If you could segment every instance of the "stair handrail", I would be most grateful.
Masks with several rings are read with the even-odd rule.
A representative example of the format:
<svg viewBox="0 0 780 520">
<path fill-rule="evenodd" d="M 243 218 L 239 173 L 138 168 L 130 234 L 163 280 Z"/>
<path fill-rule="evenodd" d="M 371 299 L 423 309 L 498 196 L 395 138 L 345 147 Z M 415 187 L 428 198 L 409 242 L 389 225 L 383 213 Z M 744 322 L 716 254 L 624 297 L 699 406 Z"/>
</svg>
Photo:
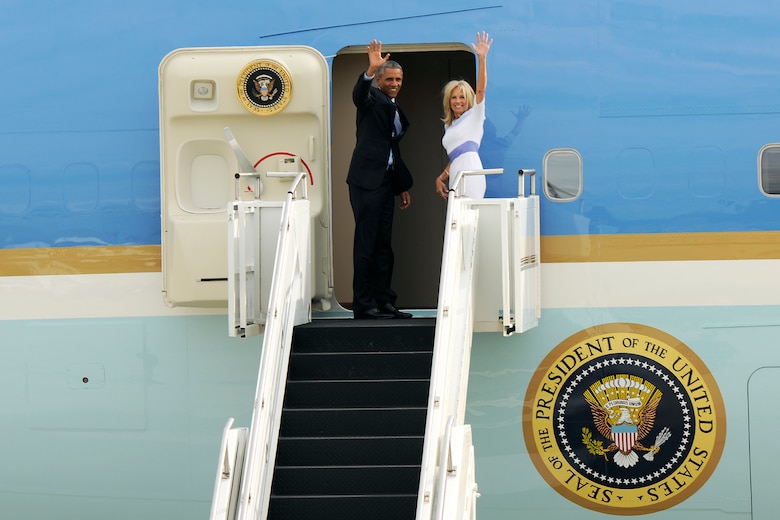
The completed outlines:
<svg viewBox="0 0 780 520">
<path fill-rule="evenodd" d="M 231 416 L 224 427 L 220 450 L 219 463 L 217 469 L 210 513 L 209 520 L 226 520 L 234 518 L 240 484 L 240 477 L 242 470 L 245 452 L 247 428 L 232 428 L 235 420 Z"/>
<path fill-rule="evenodd" d="M 440 466 L 443 465 L 443 461 L 447 460 L 447 466 L 445 471 L 440 470 L 438 475 L 437 488 L 442 490 L 445 488 L 447 475 L 452 469 L 452 459 L 451 455 L 450 442 L 454 420 L 454 414 L 448 417 L 439 453 Z M 434 497 L 433 513 L 435 520 L 444 520 L 444 493 L 436 493 Z"/>
<path fill-rule="evenodd" d="M 416 520 L 436 520 L 438 506 L 446 500 L 446 456 L 438 455 L 450 449 L 444 439 L 451 416 L 453 426 L 463 425 L 464 419 L 474 317 L 473 286 L 474 282 L 476 238 L 479 210 L 471 207 L 471 199 L 455 195 L 451 192 L 448 203 L 440 280 L 429 398 L 416 516 Z M 460 475 L 456 478 L 467 478 L 466 474 Z"/>
<path fill-rule="evenodd" d="M 267 319 L 264 332 L 261 358 L 251 424 L 247 438 L 246 457 L 243 469 L 236 513 L 236 518 L 240 520 L 263 519 L 267 516 L 286 378 L 294 326 L 311 321 L 310 240 L 310 204 L 304 186 L 300 200 L 295 195 L 307 173 L 301 171 L 292 182 L 283 206 L 271 285 Z"/>
<path fill-rule="evenodd" d="M 458 171 L 450 184 L 449 189 L 450 194 L 456 197 L 462 197 L 466 196 L 465 189 L 465 178 L 474 175 L 500 175 L 504 172 L 503 168 L 491 168 L 493 169 L 470 170 L 464 170 Z"/>
</svg>

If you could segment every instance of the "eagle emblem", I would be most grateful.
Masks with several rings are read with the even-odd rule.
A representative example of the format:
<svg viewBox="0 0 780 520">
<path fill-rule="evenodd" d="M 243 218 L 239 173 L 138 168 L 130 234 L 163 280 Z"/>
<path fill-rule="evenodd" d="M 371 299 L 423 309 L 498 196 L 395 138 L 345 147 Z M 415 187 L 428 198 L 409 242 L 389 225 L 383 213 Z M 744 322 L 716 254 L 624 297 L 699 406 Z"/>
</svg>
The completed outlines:
<svg viewBox="0 0 780 520">
<path fill-rule="evenodd" d="M 274 78 L 273 78 L 267 74 L 262 74 L 253 79 L 254 86 L 253 95 L 263 101 L 269 101 L 276 95 L 277 91 L 274 86 L 275 82 Z"/>
<path fill-rule="evenodd" d="M 621 374 L 603 378 L 593 383 L 583 395 L 591 410 L 595 427 L 599 434 L 611 442 L 605 449 L 602 441 L 596 441 L 588 428 L 583 428 L 583 441 L 590 453 L 607 457 L 608 453 L 614 452 L 613 460 L 619 467 L 628 468 L 635 466 L 639 460 L 636 450 L 646 452 L 644 458 L 651 462 L 671 433 L 667 427 L 663 428 L 651 447 L 646 447 L 640 442 L 651 433 L 655 425 L 656 412 L 663 395 L 652 383 L 640 377 Z"/>
</svg>

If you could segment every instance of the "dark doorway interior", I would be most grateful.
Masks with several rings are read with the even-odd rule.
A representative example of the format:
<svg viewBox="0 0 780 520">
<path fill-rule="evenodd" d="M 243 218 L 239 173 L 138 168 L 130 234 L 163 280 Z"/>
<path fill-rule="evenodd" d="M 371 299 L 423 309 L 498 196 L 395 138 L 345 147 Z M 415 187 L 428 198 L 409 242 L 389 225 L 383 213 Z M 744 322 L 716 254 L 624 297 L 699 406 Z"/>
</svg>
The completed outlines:
<svg viewBox="0 0 780 520">
<path fill-rule="evenodd" d="M 402 153 L 414 176 L 415 184 L 411 190 L 412 205 L 406 211 L 395 211 L 393 244 L 395 259 L 393 287 L 398 294 L 397 307 L 416 309 L 432 309 L 437 307 L 439 277 L 447 202 L 434 193 L 434 180 L 448 162 L 441 144 L 443 130 L 441 88 L 450 79 L 464 79 L 475 85 L 476 63 L 472 51 L 463 43 L 419 46 L 409 45 L 399 46 L 383 45 L 383 50 L 391 53 L 391 58 L 401 64 L 404 70 L 404 83 L 397 100 L 412 123 L 401 145 Z M 345 178 L 355 140 L 355 109 L 351 97 L 352 89 L 359 75 L 368 66 L 364 45 L 344 49 L 332 61 L 332 148 L 334 285 L 336 298 L 345 307 L 350 307 L 352 298 L 352 242 L 354 227 Z"/>
</svg>

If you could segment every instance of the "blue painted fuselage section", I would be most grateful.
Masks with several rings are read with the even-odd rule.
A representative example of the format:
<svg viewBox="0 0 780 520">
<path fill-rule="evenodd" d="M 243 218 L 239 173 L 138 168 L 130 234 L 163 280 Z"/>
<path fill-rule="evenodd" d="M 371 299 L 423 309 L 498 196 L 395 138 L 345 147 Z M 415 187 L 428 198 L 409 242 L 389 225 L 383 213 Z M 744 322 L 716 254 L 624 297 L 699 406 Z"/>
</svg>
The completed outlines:
<svg viewBox="0 0 780 520">
<path fill-rule="evenodd" d="M 774 66 L 779 8 L 757 0 L 741 3 L 685 1 L 665 4 L 594 0 L 568 3 L 512 2 L 501 6 L 458 1 L 433 3 L 394 2 L 392 14 L 359 4 L 346 10 L 315 2 L 297 2 L 260 13 L 254 5 L 237 3 L 225 8 L 208 3 L 136 2 L 130 7 L 88 2 L 37 9 L 19 1 L 7 8 L 0 42 L 7 51 L 0 58 L 6 76 L 0 130 L 0 214 L 3 218 L 2 248 L 160 244 L 157 67 L 168 51 L 181 47 L 301 44 L 313 46 L 326 56 L 376 37 L 393 44 L 463 41 L 480 28 L 487 28 L 497 39 L 491 54 L 488 118 L 502 136 L 513 127 L 518 106 L 529 106 L 531 111 L 517 140 L 484 161 L 507 171 L 503 178 L 489 178 L 488 196 L 512 196 L 517 165 L 542 171 L 542 157 L 553 148 L 574 148 L 582 154 L 584 183 L 581 204 L 559 204 L 543 199 L 542 233 L 546 235 L 776 230 L 778 202 L 759 193 L 756 158 L 761 146 L 775 141 L 780 104 L 777 100 L 778 69 Z"/>
</svg>

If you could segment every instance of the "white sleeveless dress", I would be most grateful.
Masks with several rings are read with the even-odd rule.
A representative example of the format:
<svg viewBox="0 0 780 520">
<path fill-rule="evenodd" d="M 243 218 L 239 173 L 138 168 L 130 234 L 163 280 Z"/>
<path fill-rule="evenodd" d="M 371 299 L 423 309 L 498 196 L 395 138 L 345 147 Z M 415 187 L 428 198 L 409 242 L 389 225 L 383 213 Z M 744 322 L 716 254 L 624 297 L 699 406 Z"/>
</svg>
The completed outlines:
<svg viewBox="0 0 780 520">
<path fill-rule="evenodd" d="M 450 125 L 445 125 L 445 132 L 441 143 L 446 150 L 450 161 L 449 181 L 453 182 L 458 172 L 483 169 L 482 163 L 478 153 L 479 146 L 481 142 L 485 117 L 485 105 L 484 100 L 465 112 Z M 465 184 L 465 194 L 470 198 L 484 198 L 486 183 L 484 175 L 471 175 L 466 177 L 460 182 Z"/>
</svg>

